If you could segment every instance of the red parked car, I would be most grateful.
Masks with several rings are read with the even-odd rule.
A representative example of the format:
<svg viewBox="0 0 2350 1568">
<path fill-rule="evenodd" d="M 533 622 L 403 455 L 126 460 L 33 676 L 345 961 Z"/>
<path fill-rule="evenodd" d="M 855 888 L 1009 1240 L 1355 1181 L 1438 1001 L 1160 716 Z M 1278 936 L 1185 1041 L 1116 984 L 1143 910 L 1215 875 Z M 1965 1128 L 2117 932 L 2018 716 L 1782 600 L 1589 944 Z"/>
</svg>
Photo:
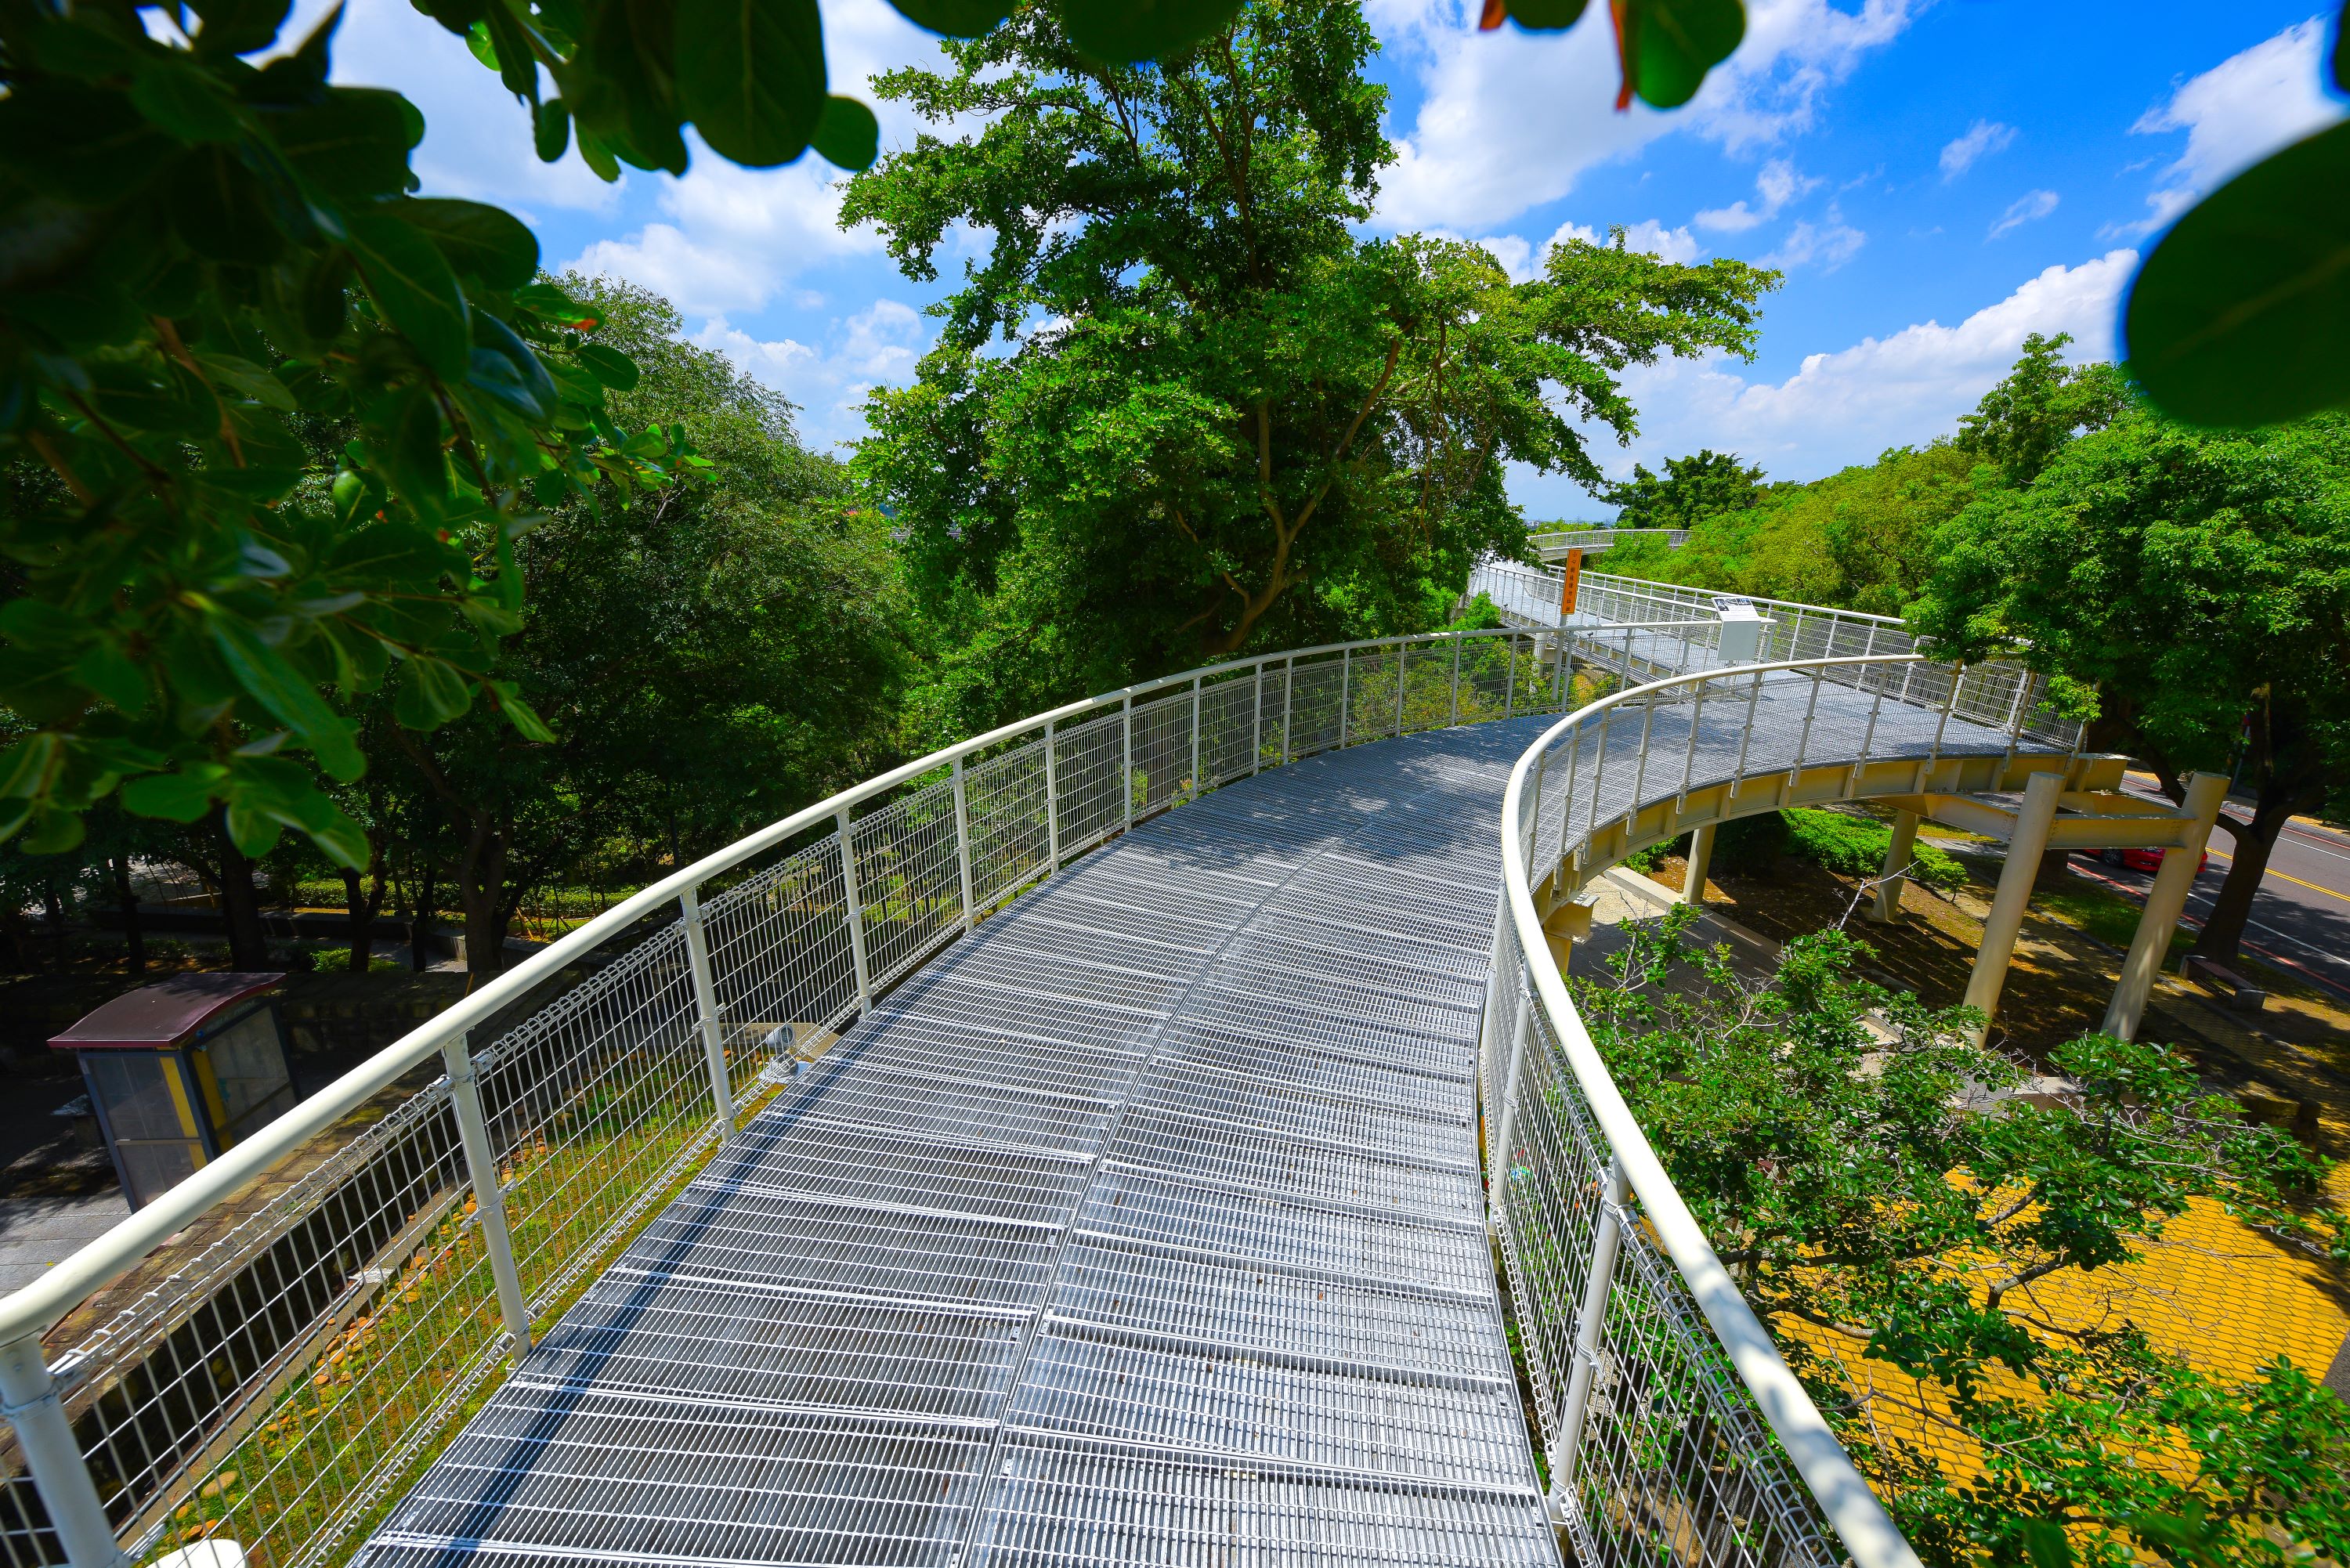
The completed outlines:
<svg viewBox="0 0 2350 1568">
<path fill-rule="evenodd" d="M 2159 848 L 2134 847 L 2106 847 L 2096 852 L 2096 858 L 2106 865 L 2152 872 L 2158 869 L 2165 851 Z M 2208 865 L 2208 852 L 2199 857 L 2197 871 L 2199 877 Z"/>
</svg>

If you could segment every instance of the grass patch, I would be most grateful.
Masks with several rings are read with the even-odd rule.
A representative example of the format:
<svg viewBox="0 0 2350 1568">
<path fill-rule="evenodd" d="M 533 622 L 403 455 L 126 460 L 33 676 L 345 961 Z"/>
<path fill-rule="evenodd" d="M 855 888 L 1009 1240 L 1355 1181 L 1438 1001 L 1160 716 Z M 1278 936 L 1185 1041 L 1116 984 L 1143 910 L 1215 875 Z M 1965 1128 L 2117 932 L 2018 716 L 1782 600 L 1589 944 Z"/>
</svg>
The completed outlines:
<svg viewBox="0 0 2350 1568">
<path fill-rule="evenodd" d="M 2035 889 L 2031 898 L 2033 910 L 2064 921 L 2106 946 L 2127 951 L 2144 912 L 2139 903 L 2104 888 L 2067 887 L 2051 889 Z M 2191 948 L 2195 933 L 2181 926 L 2174 931 L 2164 967 L 2171 967 L 2169 960 Z"/>
<path fill-rule="evenodd" d="M 1779 813 L 1786 826 L 1788 853 L 1817 862 L 1830 870 L 1861 879 L 1881 876 L 1893 833 L 1889 827 L 1861 816 L 1816 809 L 1795 808 Z M 1946 896 L 1966 885 L 1969 877 L 1961 864 L 1939 848 L 1921 843 L 1913 845 L 1909 877 L 1919 885 Z"/>
</svg>

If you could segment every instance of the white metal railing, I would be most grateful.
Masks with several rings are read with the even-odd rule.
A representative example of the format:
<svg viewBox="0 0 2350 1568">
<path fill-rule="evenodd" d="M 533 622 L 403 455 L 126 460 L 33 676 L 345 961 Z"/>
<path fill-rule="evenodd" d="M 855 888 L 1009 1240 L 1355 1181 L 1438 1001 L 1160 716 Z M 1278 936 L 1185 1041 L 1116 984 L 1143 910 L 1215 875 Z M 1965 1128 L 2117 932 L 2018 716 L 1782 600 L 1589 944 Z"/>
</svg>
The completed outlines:
<svg viewBox="0 0 2350 1568">
<path fill-rule="evenodd" d="M 1625 620 L 1659 620 L 1717 616 L 1717 600 L 1732 597 L 1752 605 L 1769 618 L 1759 657 L 1767 660 L 1899 654 L 1919 651 L 1900 618 L 1585 570 L 1580 574 L 1573 624 L 1604 624 Z M 1561 574 L 1510 562 L 1486 560 L 1473 570 L 1468 592 L 1488 594 L 1503 611 L 1537 624 L 1560 625 Z"/>
<path fill-rule="evenodd" d="M 2022 745 L 2070 753 L 2080 732 L 2046 708 L 2046 687 L 2034 677 L 2010 697 L 2004 672 L 1944 668 L 1909 656 L 1787 661 L 1678 675 L 1607 695 L 1554 724 L 1513 768 L 1503 811 L 1503 885 L 1482 1054 L 1492 1218 L 1504 1259 L 1548 1457 L 1553 1501 L 1587 1568 L 1653 1563 L 1660 1532 L 1681 1563 L 1853 1563 L 1856 1568 L 1916 1568 L 1918 1562 L 1740 1293 L 1638 1125 L 1573 1005 L 1546 935 L 1535 894 L 1572 859 L 1585 876 L 1584 846 L 1597 831 L 1702 787 L 1852 764 L 1896 755 L 1929 770 L 1947 751 L 2012 755 Z M 1977 680 L 1992 700 L 1970 701 Z M 1608 842 L 1637 848 L 1629 831 Z"/>
<path fill-rule="evenodd" d="M 333 1561 L 453 1431 L 504 1360 L 562 1310 L 803 1058 L 996 907 L 1137 821 L 1239 777 L 1336 746 L 1462 722 L 1563 711 L 1576 666 L 1635 676 L 1648 669 L 1632 640 L 1570 654 L 1587 639 L 1507 630 L 1382 639 L 1233 661 L 1077 701 L 936 753 L 816 804 L 647 888 L 440 1013 L 0 1303 L 0 1384 L 17 1439 L 0 1471 L 0 1563 L 113 1563 L 119 1541 L 140 1553 L 211 1538 L 237 1541 L 255 1567 Z"/>
<path fill-rule="evenodd" d="M 478 990 L 275 1122 L 0 1305 L 0 1384 L 17 1441 L 0 1478 L 0 1561 L 116 1563 L 117 1541 L 142 1553 L 207 1539 L 235 1540 L 255 1568 L 335 1561 L 457 1428 L 504 1361 L 567 1305 L 780 1084 L 889 989 L 1006 901 L 1136 822 L 1232 780 L 1333 747 L 1458 723 L 1565 711 L 1578 679 L 1617 687 L 1719 657 L 1715 621 L 1674 619 L 1620 628 L 1440 634 L 1300 650 L 1219 665 L 1076 702 L 948 748 L 815 805 L 648 888 Z M 1995 681 L 1909 659 L 1898 683 L 1816 666 L 1794 755 L 1834 740 L 1811 715 L 1871 689 L 1870 728 L 1888 711 L 1946 727 Z M 1546 984 L 1505 919 L 1501 938 L 1519 1017 L 1565 1019 Z M 1547 1314 L 1527 1325 L 1539 1366 L 1553 1366 L 1573 1306 L 1520 1282 L 1514 1294 Z M 1771 1451 L 1758 1430 L 1738 1438 L 1737 1469 L 1762 1473 Z M 1619 1239 L 1619 1279 L 1649 1266 L 1640 1242 Z M 1623 704 L 1619 696 L 1584 710 L 1546 742 Z M 2019 691 L 2011 745 L 2038 711 Z M 1520 855 L 1506 896 L 1519 908 L 1527 870 Z M 1680 1539 L 1682 1526 L 1656 1514 L 1651 1537 Z M 1629 1191 L 1658 1213 L 1637 1169 Z"/>
<path fill-rule="evenodd" d="M 1670 548 L 1679 548 L 1688 542 L 1689 529 L 1652 528 L 1598 528 L 1558 531 L 1530 535 L 1529 543 L 1544 556 L 1561 555 L 1570 549 L 1582 549 L 1587 553 L 1605 550 L 1617 544 L 1641 538 L 1661 537 Z"/>
</svg>

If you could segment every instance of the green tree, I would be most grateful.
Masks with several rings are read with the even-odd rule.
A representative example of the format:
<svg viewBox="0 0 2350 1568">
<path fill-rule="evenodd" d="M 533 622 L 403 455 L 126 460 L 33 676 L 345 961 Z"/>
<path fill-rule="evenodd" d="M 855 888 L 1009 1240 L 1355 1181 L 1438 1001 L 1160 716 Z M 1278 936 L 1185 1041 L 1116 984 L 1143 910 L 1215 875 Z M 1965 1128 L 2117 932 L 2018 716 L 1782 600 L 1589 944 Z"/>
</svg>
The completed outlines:
<svg viewBox="0 0 2350 1568">
<path fill-rule="evenodd" d="M 1516 287 L 1484 252 L 1440 239 L 1366 242 L 1354 236 L 1390 151 L 1378 128 L 1385 94 L 1362 78 L 1373 38 L 1351 4 L 1253 4 L 1197 50 L 1130 70 L 1089 60 L 1042 8 L 972 44 L 949 47 L 951 70 L 894 72 L 876 90 L 957 131 L 892 154 L 850 182 L 843 221 L 876 223 L 909 275 L 932 277 L 936 251 L 955 224 L 986 230 L 991 246 L 943 306 L 941 339 L 910 389 L 876 396 L 861 471 L 903 531 L 911 580 L 948 657 L 948 704 L 967 722 L 1219 651 L 1431 622 L 1479 552 L 1517 549 L 1523 529 L 1502 491 L 1505 461 L 1597 477 L 1568 415 L 1627 431 L 1633 416 L 1611 372 L 1665 354 L 1752 347 L 1755 297 L 1775 279 L 1733 262 L 1679 267 L 1613 246 L 1561 245 L 1539 281 Z"/>
<path fill-rule="evenodd" d="M 1983 397 L 1973 412 L 1961 418 L 1956 448 L 1995 464 L 2011 483 L 2029 483 L 2066 443 L 2085 431 L 2103 428 L 2126 410 L 2130 397 L 2119 373 L 2110 364 L 2066 365 L 2061 350 L 2073 340 L 2068 333 L 2050 337 L 2034 331 L 2023 341 L 2021 357 L 2007 377 Z"/>
<path fill-rule="evenodd" d="M 1810 483 L 1775 485 L 1751 507 L 1699 518 L 1683 547 L 1669 548 L 1659 540 L 1641 539 L 1614 545 L 1599 563 L 1608 572 L 1896 616 L 1921 590 L 1935 566 L 1935 534 L 1987 484 L 1999 483 L 1992 471 L 1944 438 L 1921 448 L 1891 448 L 1871 464 L 1857 465 Z"/>
<path fill-rule="evenodd" d="M 1620 508 L 1616 527 L 1685 529 L 1706 518 L 1748 508 L 1763 493 L 1762 468 L 1741 466 L 1735 453 L 1716 453 L 1707 448 L 1691 456 L 1667 459 L 1661 477 L 1638 463 L 1628 482 L 1603 486 L 1599 498 Z"/>
<path fill-rule="evenodd" d="M 706 478 L 621 508 L 608 493 L 556 508 L 516 552 L 536 607 L 525 628 L 502 644 L 494 669 L 549 717 L 552 737 L 533 738 L 469 717 L 430 735 L 390 730 L 406 761 L 401 785 L 443 816 L 451 856 L 439 871 L 463 914 L 469 969 L 493 974 L 520 902 L 613 844 L 641 847 L 647 858 L 681 864 L 866 774 L 892 755 L 902 661 L 901 607 L 883 518 L 837 504 L 838 466 L 805 450 L 791 428 L 789 405 L 715 353 L 681 340 L 680 318 L 665 300 L 627 284 L 567 277 L 565 286 L 603 317 L 605 338 L 623 348 L 642 377 L 612 395 L 618 417 L 691 427 L 712 464 Z"/>
<path fill-rule="evenodd" d="M 2250 819 L 2221 814 L 2235 856 L 2195 950 L 2222 961 L 2234 956 L 2274 842 L 2291 815 L 2350 806 L 2350 416 L 2326 415 L 2291 427 L 2238 433 L 2200 432 L 2139 410 L 2067 446 L 2028 488 L 1990 491 L 1957 515 L 1939 535 L 1940 564 L 1911 618 L 1948 653 L 1972 660 L 2002 650 L 2064 680 L 2095 704 L 2092 743 L 2131 753 L 2152 763 L 2175 800 L 2188 770 L 2232 771 L 2255 799 Z"/>
<path fill-rule="evenodd" d="M 1742 982 L 1723 950 L 1704 953 L 1682 940 L 1694 911 L 1637 930 L 1610 980 L 1569 981 L 1594 1039 L 1675 1182 L 1742 1289 L 1921 1556 L 1935 1568 L 2132 1559 L 2282 1564 L 2350 1551 L 2350 1407 L 2282 1356 L 2238 1386 L 2197 1367 L 2119 1312 L 2100 1318 L 2064 1311 L 2067 1284 L 2143 1258 L 2194 1200 L 2216 1203 L 2293 1249 L 2343 1256 L 2346 1216 L 2314 1203 L 2326 1168 L 2282 1130 L 2253 1126 L 2167 1048 L 2089 1035 L 2056 1052 L 2028 1096 L 2024 1066 L 1972 1044 L 1963 1011 L 1937 1012 L 1855 977 L 1870 950 L 1838 929 L 1791 941 L 1767 986 Z M 1955 1446 L 1980 1466 L 1948 1466 L 1936 1450 Z M 1906 1376 L 1867 1376 L 1863 1360 Z"/>
</svg>

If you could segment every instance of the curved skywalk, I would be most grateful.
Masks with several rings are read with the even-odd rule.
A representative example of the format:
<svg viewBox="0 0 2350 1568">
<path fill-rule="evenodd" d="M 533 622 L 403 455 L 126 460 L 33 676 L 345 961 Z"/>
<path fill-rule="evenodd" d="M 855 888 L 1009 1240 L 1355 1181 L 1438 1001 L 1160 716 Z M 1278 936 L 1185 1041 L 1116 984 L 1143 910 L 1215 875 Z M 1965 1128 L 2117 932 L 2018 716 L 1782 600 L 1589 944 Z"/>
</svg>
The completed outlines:
<svg viewBox="0 0 2350 1568">
<path fill-rule="evenodd" d="M 1498 895 L 1498 802 L 1510 767 L 1547 717 L 1452 729 L 1330 753 L 1232 784 L 1139 826 L 1013 903 L 901 985 L 740 1135 L 537 1345 L 359 1553 L 369 1568 L 485 1563 L 1505 1564 L 1556 1563 L 1501 1324 L 1478 1184 L 1474 1065 Z M 1774 678 L 1747 704 L 1692 709 L 1664 707 L 1608 736 L 1606 796 L 1659 798 L 1681 784 L 1794 756 L 1807 724 L 1812 762 L 1857 753 L 1870 698 L 1800 677 Z M 1934 750 L 1939 711 L 1883 703 L 1871 753 Z M 1943 754 L 2003 750 L 2005 735 L 1951 720 L 1938 742 Z"/>
</svg>

